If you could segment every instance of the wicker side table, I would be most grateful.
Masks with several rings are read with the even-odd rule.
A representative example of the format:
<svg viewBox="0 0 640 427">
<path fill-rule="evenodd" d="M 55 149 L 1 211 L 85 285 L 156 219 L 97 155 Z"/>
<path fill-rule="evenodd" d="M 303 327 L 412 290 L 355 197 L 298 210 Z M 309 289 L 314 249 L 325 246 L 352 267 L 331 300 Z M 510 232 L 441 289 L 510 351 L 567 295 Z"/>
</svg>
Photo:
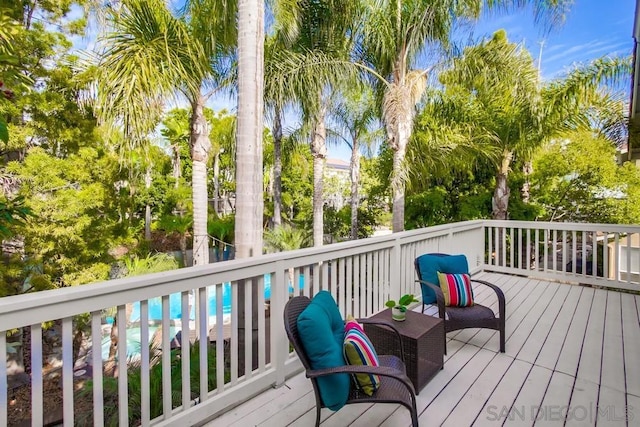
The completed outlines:
<svg viewBox="0 0 640 427">
<path fill-rule="evenodd" d="M 400 322 L 391 320 L 391 310 L 387 309 L 376 314 L 371 318 L 385 320 L 392 323 L 398 330 L 402 336 L 405 355 L 405 360 L 407 375 L 414 385 L 417 394 L 437 372 L 443 368 L 444 342 L 444 327 L 442 319 L 407 310 L 405 321 Z M 397 349 L 386 347 L 393 343 L 395 334 L 387 328 L 373 324 L 364 324 L 365 330 L 379 354 L 395 354 Z"/>
</svg>

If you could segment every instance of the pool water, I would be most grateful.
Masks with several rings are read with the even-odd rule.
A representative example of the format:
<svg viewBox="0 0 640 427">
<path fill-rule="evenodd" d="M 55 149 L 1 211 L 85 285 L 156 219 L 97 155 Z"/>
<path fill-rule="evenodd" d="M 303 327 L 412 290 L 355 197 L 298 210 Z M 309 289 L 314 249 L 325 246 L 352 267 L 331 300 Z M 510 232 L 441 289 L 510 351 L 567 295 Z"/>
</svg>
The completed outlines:
<svg viewBox="0 0 640 427">
<path fill-rule="evenodd" d="M 128 327 L 126 335 L 127 347 L 127 356 L 132 357 L 140 354 L 140 327 Z M 169 294 L 169 318 L 173 320 L 182 319 L 181 293 Z M 162 320 L 162 297 L 157 297 L 148 300 L 149 321 L 158 321 Z M 222 297 L 223 315 L 231 314 L 231 283 L 226 283 L 222 285 Z M 209 299 L 208 303 L 210 316 L 215 316 L 217 308 L 216 286 L 209 286 L 208 291 Z M 140 302 L 134 302 L 129 320 L 132 324 L 140 321 Z M 103 361 L 107 359 L 111 342 L 109 334 L 102 339 L 102 353 Z M 270 299 L 270 281 L 271 275 L 264 275 L 264 296 L 265 300 Z M 192 299 L 190 302 L 191 308 L 189 315 L 189 320 L 195 320 L 195 305 Z M 151 340 L 158 326 L 149 325 L 149 339 Z M 172 338 L 181 329 L 172 326 L 170 332 Z M 300 274 L 299 286 L 301 290 L 304 285 L 304 277 Z M 290 283 L 288 291 L 293 292 L 293 287 Z"/>
</svg>

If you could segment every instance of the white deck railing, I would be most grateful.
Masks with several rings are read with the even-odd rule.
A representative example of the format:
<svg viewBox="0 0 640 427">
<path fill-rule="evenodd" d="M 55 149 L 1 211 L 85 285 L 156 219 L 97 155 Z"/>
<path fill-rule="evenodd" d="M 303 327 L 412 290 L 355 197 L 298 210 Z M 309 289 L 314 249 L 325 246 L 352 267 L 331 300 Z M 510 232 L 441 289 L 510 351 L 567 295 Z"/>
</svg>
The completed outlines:
<svg viewBox="0 0 640 427">
<path fill-rule="evenodd" d="M 30 326 L 32 425 L 41 425 L 46 415 L 43 406 L 43 386 L 51 375 L 43 364 L 42 325 L 61 325 L 63 410 L 64 424 L 73 425 L 74 416 L 74 368 L 77 364 L 72 345 L 78 322 L 82 320 L 91 325 L 86 332 L 92 349 L 102 349 L 105 311 L 115 311 L 117 338 L 117 393 L 106 389 L 102 382 L 107 379 L 102 369 L 92 369 L 92 408 L 94 425 L 102 425 L 117 404 L 119 425 L 128 425 L 131 411 L 143 425 L 176 423 L 190 425 L 204 420 L 275 384 L 282 384 L 286 376 L 300 368 L 296 358 L 290 356 L 282 319 L 283 307 L 291 292 L 311 295 L 322 289 L 330 290 L 344 315 L 367 316 L 379 311 L 390 296 L 397 297 L 406 292 L 419 293 L 413 281 L 413 257 L 422 252 L 452 252 L 464 241 L 465 252 L 479 267 L 483 249 L 482 221 L 456 224 L 248 259 L 225 262 L 162 273 L 0 299 L 0 354 L 7 354 L 7 332 Z M 127 339 L 133 332 L 128 314 L 133 304 L 139 302 L 139 320 L 136 332 L 142 344 L 150 341 L 155 322 L 150 322 L 149 309 L 159 297 L 161 309 L 160 332 L 154 340 L 159 347 L 160 360 L 156 362 L 147 345 L 141 344 L 137 361 L 140 365 L 140 398 L 130 399 L 127 371 L 131 369 L 130 357 L 126 355 Z M 181 340 L 184 345 L 178 350 L 180 371 L 172 370 L 171 348 L 177 322 L 183 336 L 208 336 L 211 328 L 218 339 L 210 347 L 207 340 L 199 340 L 197 374 L 200 386 L 197 392 L 191 392 L 190 358 L 194 356 L 189 340 Z M 0 425 L 6 425 L 8 416 L 7 359 L 0 357 Z M 155 362 L 162 366 L 161 396 L 150 384 L 150 368 Z M 195 318 L 190 322 L 171 319 L 170 313 L 177 311 L 169 305 L 173 295 L 179 294 L 181 319 Z M 87 359 L 89 366 L 102 367 L 106 360 L 101 351 L 93 351 Z M 180 399 L 172 399 L 172 376 L 178 376 Z M 271 283 L 269 311 L 265 310 L 265 277 Z M 162 402 L 161 416 L 152 413 L 151 399 Z M 225 315 L 223 304 L 225 290 L 230 293 L 230 313 Z M 209 303 L 215 293 L 216 316 L 209 316 Z M 215 367 L 207 363 L 210 351 L 216 354 Z M 208 389 L 208 377 L 216 377 L 216 388 Z M 290 290 L 288 276 L 292 269 L 293 279 Z M 242 289 L 247 297 L 241 302 Z M 240 312 L 253 314 L 239 317 Z"/>
<path fill-rule="evenodd" d="M 640 226 L 602 224 L 546 223 L 515 221 L 486 221 L 485 247 L 486 251 L 484 270 L 524 275 L 553 280 L 632 290 L 640 290 Z"/>
<path fill-rule="evenodd" d="M 407 293 L 421 294 L 415 283 L 413 261 L 417 255 L 428 252 L 465 253 L 472 271 L 487 270 L 609 286 L 638 289 L 637 277 L 629 274 L 640 260 L 628 235 L 640 232 L 640 227 L 484 221 L 470 221 L 242 260 L 236 260 L 168 272 L 0 299 L 0 354 L 7 354 L 11 342 L 23 331 L 30 331 L 31 378 L 31 425 L 42 425 L 52 412 L 43 408 L 45 386 L 56 373 L 62 377 L 61 386 L 64 404 L 58 417 L 68 426 L 91 411 L 88 422 L 98 426 L 115 413 L 120 426 L 135 421 L 145 425 L 190 425 L 202 422 L 275 385 L 281 385 L 287 377 L 302 368 L 290 351 L 282 320 L 283 306 L 291 294 L 313 295 L 322 289 L 332 292 L 343 316 L 366 317 L 382 309 L 386 300 Z M 7 425 L 14 400 L 7 383 L 16 356 L 0 357 L 0 425 Z M 62 346 L 58 360 L 43 360 L 43 330 L 60 330 Z M 107 314 L 115 318 L 117 358 L 103 356 Z M 604 261 L 600 276 L 588 268 L 589 237 L 595 242 L 606 241 L 611 250 L 593 252 L 592 266 Z M 73 349 L 74 338 L 86 337 L 86 348 L 99 349 L 79 358 Z M 182 337 L 213 337 L 196 341 L 181 339 L 182 347 L 170 352 L 176 343 L 175 334 L 179 328 Z M 73 394 L 80 382 L 91 391 L 82 402 Z M 135 334 L 140 351 L 127 355 L 127 343 Z M 76 376 L 79 370 L 90 372 L 91 388 L 86 375 Z M 157 386 L 153 377 L 160 366 L 162 370 Z M 129 396 L 129 390 L 140 390 L 139 395 Z M 115 365 L 106 374 L 104 365 Z M 138 314 L 132 320 L 131 312 L 134 307 Z M 191 381 L 200 383 L 193 391 Z"/>
</svg>

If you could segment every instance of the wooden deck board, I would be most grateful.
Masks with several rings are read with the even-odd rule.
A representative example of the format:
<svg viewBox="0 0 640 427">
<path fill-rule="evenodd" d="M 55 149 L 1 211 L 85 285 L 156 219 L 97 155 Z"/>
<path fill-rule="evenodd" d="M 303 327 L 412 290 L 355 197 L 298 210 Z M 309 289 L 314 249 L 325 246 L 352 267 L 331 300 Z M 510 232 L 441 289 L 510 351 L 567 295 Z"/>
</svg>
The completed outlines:
<svg viewBox="0 0 640 427">
<path fill-rule="evenodd" d="M 560 372 L 553 372 L 551 380 L 547 388 L 544 399 L 534 419 L 536 426 L 561 426 L 565 423 L 566 413 L 563 409 L 568 407 L 574 383 L 574 377 Z"/>
<path fill-rule="evenodd" d="M 622 320 L 622 326 L 624 349 L 626 384 L 626 389 L 627 393 L 640 397 L 640 363 L 637 356 L 640 355 L 640 329 L 638 326 L 638 322 L 637 310 L 634 298 L 630 298 L 624 297 L 621 302 Z M 640 416 L 640 406 L 638 414 Z"/>
<path fill-rule="evenodd" d="M 417 406 L 421 425 L 528 426 L 561 425 L 572 426 L 596 425 L 600 426 L 637 425 L 640 417 L 640 365 L 637 361 L 640 353 L 640 296 L 580 286 L 571 286 L 521 277 L 484 273 L 478 277 L 497 283 L 503 288 L 507 301 L 506 329 L 507 333 L 507 354 L 498 354 L 498 333 L 488 330 L 469 330 L 449 334 L 444 367 L 417 395 Z M 310 381 L 301 373 L 287 380 L 285 386 L 268 390 L 208 423 L 208 427 L 292 426 L 303 427 L 313 425 L 315 418 L 315 400 Z M 388 404 L 345 405 L 338 413 L 323 409 L 321 414 L 322 426 L 389 427 L 406 427 L 410 425 L 409 411 L 400 405 Z M 479 292 L 477 298 L 495 309 L 491 293 Z"/>
<path fill-rule="evenodd" d="M 598 289 L 595 292 L 584 340 L 577 373 L 577 377 L 597 384 L 600 384 L 601 361 L 602 357 L 604 324 L 606 305 L 607 291 Z"/>
<path fill-rule="evenodd" d="M 512 410 L 513 418 L 506 419 L 503 425 L 508 426 L 530 426 L 537 413 L 536 408 L 538 408 L 543 400 L 545 392 L 551 379 L 552 371 L 538 366 L 533 366 L 519 392 L 517 390 L 518 384 L 514 385 L 514 392 L 518 394 L 512 406 Z"/>
<path fill-rule="evenodd" d="M 285 385 L 276 389 L 271 389 L 257 396 L 252 400 L 241 405 L 222 415 L 216 419 L 221 425 L 230 426 L 238 426 L 256 425 L 278 411 L 285 408 L 304 394 L 309 394 L 313 397 L 313 392 L 311 384 L 303 375 L 297 375 L 286 381 Z"/>
<path fill-rule="evenodd" d="M 567 427 L 579 427 L 587 425 L 595 425 L 596 420 L 595 413 L 597 405 L 599 386 L 592 382 L 577 378 L 575 380 L 567 417 L 566 424 Z"/>
<path fill-rule="evenodd" d="M 400 407 L 400 405 L 386 404 L 378 404 L 374 405 L 351 424 L 350 427 L 367 427 L 379 425 L 381 421 L 386 420 L 395 410 L 401 411 L 406 409 Z"/>
<path fill-rule="evenodd" d="M 476 347 L 465 345 L 458 341 L 453 340 L 448 347 L 448 355 L 443 368 L 419 393 L 416 397 L 418 414 L 422 413 L 457 374 L 471 359 L 481 349 Z M 385 426 L 410 425 L 410 415 L 405 408 L 398 408 L 395 412 L 380 425 Z"/>
<path fill-rule="evenodd" d="M 627 418 L 629 426 L 637 425 L 640 421 L 640 397 L 632 395 L 627 395 Z"/>
<path fill-rule="evenodd" d="M 480 410 L 472 426 L 494 426 L 503 422 L 509 417 L 509 412 L 517 396 L 517 392 L 514 392 L 514 385 L 520 385 L 524 383 L 533 365 L 528 363 L 515 359 L 510 367 L 497 385 L 492 391 L 491 395 L 485 403 L 484 407 Z"/>
<path fill-rule="evenodd" d="M 507 300 L 505 333 L 507 342 L 513 334 L 519 324 L 531 309 L 533 304 L 541 298 L 548 286 L 548 282 L 542 282 L 535 280 L 529 280 L 527 283 L 527 292 L 523 291 L 518 294 L 513 300 L 509 299 Z"/>
<path fill-rule="evenodd" d="M 559 289 L 559 285 L 555 284 L 550 284 L 550 286 L 546 287 L 541 296 L 532 304 L 524 304 L 509 320 L 506 325 L 506 352 L 513 357 L 517 357 L 526 343 L 528 338 L 546 309 L 553 300 Z M 519 318 L 521 320 L 517 323 L 514 321 Z"/>
<path fill-rule="evenodd" d="M 597 425 L 600 426 L 622 427 L 627 425 L 626 412 L 626 404 L 625 393 L 622 391 L 604 386 L 601 385 L 598 400 L 597 421 Z"/>
<path fill-rule="evenodd" d="M 349 426 L 365 413 L 373 404 L 355 404 L 350 406 L 349 411 L 338 411 L 334 413 L 323 422 L 322 426 L 333 427 L 338 427 Z M 303 422 L 296 424 L 302 427 L 313 425 L 315 421 L 315 409 L 311 412 L 312 416 Z M 379 405 L 382 406 L 389 406 L 388 410 L 400 405 L 390 404 L 388 405 Z"/>
<path fill-rule="evenodd" d="M 625 392 L 625 382 L 624 361 L 622 331 L 621 306 L 621 294 L 616 292 L 607 291 L 607 303 L 604 334 L 603 341 L 603 350 L 601 374 L 600 384 L 618 391 Z M 640 381 L 640 377 L 636 380 Z"/>
<path fill-rule="evenodd" d="M 296 399 L 290 402 L 284 407 L 272 412 L 269 417 L 262 422 L 250 425 L 253 425 L 271 427 L 290 425 L 307 413 L 312 411 L 315 412 L 315 398 L 313 393 L 307 393 L 301 396 L 296 394 Z M 329 411 L 323 408 L 322 415 L 324 420 L 333 414 Z M 243 422 L 236 425 L 239 427 L 247 426 L 246 422 Z M 315 414 L 309 418 L 314 421 L 315 419 Z"/>
<path fill-rule="evenodd" d="M 569 332 L 570 326 L 579 302 L 580 297 L 582 293 L 582 288 L 577 286 L 572 286 L 568 295 L 549 331 L 540 352 L 535 360 L 536 364 L 552 370 L 555 369 L 559 355 Z"/>
<path fill-rule="evenodd" d="M 537 320 L 532 317 L 528 318 L 536 321 L 522 348 L 519 354 L 519 359 L 532 363 L 534 363 L 541 351 L 544 344 L 548 337 L 557 318 L 562 311 L 566 302 L 566 299 L 570 292 L 571 286 L 560 286 L 549 304 L 545 307 L 544 311 Z"/>
<path fill-rule="evenodd" d="M 443 425 L 455 427 L 471 425 L 484 406 L 485 403 L 506 372 L 513 363 L 514 359 L 501 353 L 497 353 L 473 384 L 459 401 L 454 410 L 450 412 Z"/>
<path fill-rule="evenodd" d="M 485 367 L 497 354 L 489 350 L 479 349 L 461 371 L 459 371 L 445 389 L 440 392 L 426 409 L 420 414 L 419 419 L 420 423 L 438 425 L 444 422 L 447 416 L 451 413 L 458 403 L 465 395 L 467 391 L 478 377 L 482 371 L 479 367 Z M 471 346 L 467 345 L 463 348 L 468 348 Z"/>
<path fill-rule="evenodd" d="M 584 340 L 593 298 L 595 293 L 593 289 L 589 288 L 583 288 L 578 305 L 574 314 L 563 346 L 561 350 L 555 366 L 556 370 L 570 375 L 575 376 L 577 372 Z"/>
</svg>

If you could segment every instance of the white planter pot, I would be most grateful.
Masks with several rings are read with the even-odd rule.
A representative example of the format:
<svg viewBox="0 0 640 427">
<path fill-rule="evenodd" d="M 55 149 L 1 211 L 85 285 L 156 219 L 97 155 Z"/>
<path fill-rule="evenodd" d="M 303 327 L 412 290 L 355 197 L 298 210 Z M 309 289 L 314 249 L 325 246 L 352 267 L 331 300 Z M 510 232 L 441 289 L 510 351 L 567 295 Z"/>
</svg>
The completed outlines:
<svg viewBox="0 0 640 427">
<path fill-rule="evenodd" d="M 391 308 L 392 314 L 392 319 L 396 321 L 404 321 L 406 318 L 406 311 L 402 311 L 399 307 L 393 307 Z"/>
</svg>

